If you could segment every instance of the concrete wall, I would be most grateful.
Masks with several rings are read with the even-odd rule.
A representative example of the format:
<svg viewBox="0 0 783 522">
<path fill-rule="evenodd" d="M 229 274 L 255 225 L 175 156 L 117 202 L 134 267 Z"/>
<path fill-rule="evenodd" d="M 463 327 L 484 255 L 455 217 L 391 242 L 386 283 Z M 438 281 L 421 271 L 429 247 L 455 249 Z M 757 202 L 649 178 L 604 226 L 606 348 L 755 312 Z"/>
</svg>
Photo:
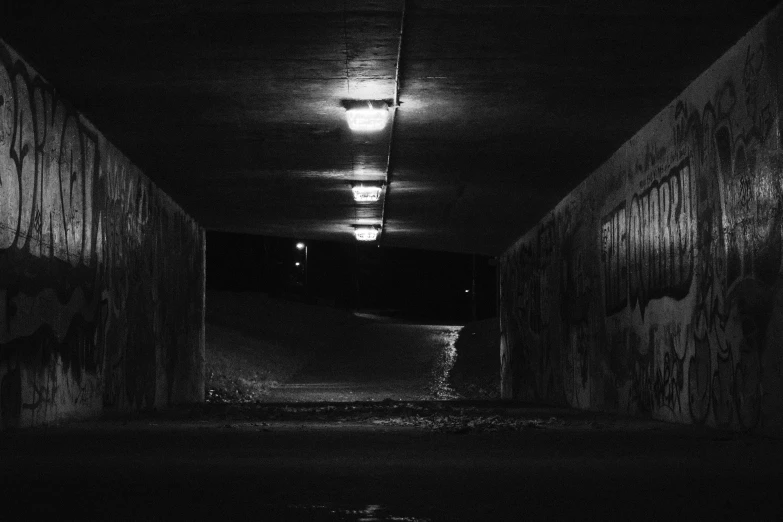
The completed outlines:
<svg viewBox="0 0 783 522">
<path fill-rule="evenodd" d="M 547 401 L 581 408 L 634 413 L 665 420 L 737 428 L 783 426 L 783 278 L 781 274 L 781 240 L 783 225 L 783 153 L 780 136 L 780 91 L 783 57 L 780 8 L 763 21 L 568 196 L 501 257 L 500 272 L 502 392 L 505 398 Z"/>
<path fill-rule="evenodd" d="M 30 426 L 64 418 L 94 415 L 106 409 L 124 410 L 165 406 L 174 403 L 204 399 L 204 231 L 63 99 L 59 93 L 0 40 L 0 420 L 0 426 Z"/>
</svg>

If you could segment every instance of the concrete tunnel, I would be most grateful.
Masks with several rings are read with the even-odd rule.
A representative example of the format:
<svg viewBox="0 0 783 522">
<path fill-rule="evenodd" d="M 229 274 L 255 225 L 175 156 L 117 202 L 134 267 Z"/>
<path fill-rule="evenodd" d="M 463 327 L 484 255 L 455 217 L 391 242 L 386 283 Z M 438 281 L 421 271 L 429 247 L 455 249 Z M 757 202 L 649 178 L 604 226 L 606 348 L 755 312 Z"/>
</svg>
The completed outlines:
<svg viewBox="0 0 783 522">
<path fill-rule="evenodd" d="M 437 1 L 224 3 L 127 1 L 109 5 L 35 0 L 5 3 L 0 12 L 0 480 L 6 515 L 163 519 L 261 516 L 270 520 L 516 520 L 520 518 L 777 518 L 783 510 L 775 487 L 783 458 L 783 188 L 781 121 L 783 13 L 775 3 L 600 6 L 489 2 L 466 5 Z M 379 129 L 355 133 L 352 110 L 380 107 Z M 382 311 L 351 298 L 361 270 Z M 388 314 L 392 294 L 400 313 Z"/>
</svg>

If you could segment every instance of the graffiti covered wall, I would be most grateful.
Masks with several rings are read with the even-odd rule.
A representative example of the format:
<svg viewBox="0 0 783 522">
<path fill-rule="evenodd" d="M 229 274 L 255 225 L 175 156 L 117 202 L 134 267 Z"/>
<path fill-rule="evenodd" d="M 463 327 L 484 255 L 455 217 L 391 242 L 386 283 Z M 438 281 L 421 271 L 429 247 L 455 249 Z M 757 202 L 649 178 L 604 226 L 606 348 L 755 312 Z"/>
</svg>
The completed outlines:
<svg viewBox="0 0 783 522">
<path fill-rule="evenodd" d="M 82 117 L 0 39 L 0 428 L 34 425 L 73 416 L 90 416 L 107 409 L 121 410 L 156 407 L 203 399 L 203 354 L 204 231 Z"/>
<path fill-rule="evenodd" d="M 648 415 L 659 419 L 734 428 L 783 428 L 783 276 L 781 269 L 783 222 L 783 152 L 781 148 L 779 101 L 783 60 L 781 13 L 779 8 L 764 20 L 505 253 L 500 262 L 502 391 L 505 398 L 552 402 L 583 408 Z"/>
</svg>

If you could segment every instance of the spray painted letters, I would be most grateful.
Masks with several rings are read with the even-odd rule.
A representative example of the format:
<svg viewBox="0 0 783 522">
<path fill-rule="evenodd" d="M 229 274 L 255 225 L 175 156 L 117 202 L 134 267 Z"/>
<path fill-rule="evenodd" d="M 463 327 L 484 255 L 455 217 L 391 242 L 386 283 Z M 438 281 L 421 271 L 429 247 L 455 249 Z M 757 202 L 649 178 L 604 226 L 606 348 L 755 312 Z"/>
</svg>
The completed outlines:
<svg viewBox="0 0 783 522">
<path fill-rule="evenodd" d="M 666 296 L 679 299 L 688 294 L 693 274 L 693 244 L 694 228 L 692 203 L 693 199 L 690 160 L 685 159 L 669 171 L 668 175 L 653 183 L 644 191 L 632 197 L 627 211 L 624 202 L 602 220 L 603 260 L 603 269 L 605 281 L 605 306 L 607 315 L 624 309 L 629 299 L 632 309 L 638 305 L 643 317 L 645 308 L 650 300 Z"/>
</svg>

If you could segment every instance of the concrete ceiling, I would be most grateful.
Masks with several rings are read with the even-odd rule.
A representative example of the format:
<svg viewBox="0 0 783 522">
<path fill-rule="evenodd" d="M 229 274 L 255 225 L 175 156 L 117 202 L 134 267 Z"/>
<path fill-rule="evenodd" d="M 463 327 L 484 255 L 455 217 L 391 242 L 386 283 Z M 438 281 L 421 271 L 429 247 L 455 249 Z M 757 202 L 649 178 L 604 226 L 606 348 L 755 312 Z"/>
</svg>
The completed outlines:
<svg viewBox="0 0 783 522">
<path fill-rule="evenodd" d="M 377 134 L 354 135 L 345 125 L 345 100 L 394 98 L 402 5 L 401 0 L 256 0 L 130 0 L 95 3 L 71 0 L 22 0 L 0 19 L 0 34 L 207 229 L 350 242 L 354 224 L 385 221 L 382 245 L 499 254 L 670 101 L 770 10 L 775 1 L 727 1 L 669 2 L 658 0 L 547 1 L 407 0 L 399 72 L 399 101 L 394 125 Z M 354 204 L 350 190 L 351 182 L 384 179 L 388 161 L 390 182 L 384 204 Z"/>
</svg>

